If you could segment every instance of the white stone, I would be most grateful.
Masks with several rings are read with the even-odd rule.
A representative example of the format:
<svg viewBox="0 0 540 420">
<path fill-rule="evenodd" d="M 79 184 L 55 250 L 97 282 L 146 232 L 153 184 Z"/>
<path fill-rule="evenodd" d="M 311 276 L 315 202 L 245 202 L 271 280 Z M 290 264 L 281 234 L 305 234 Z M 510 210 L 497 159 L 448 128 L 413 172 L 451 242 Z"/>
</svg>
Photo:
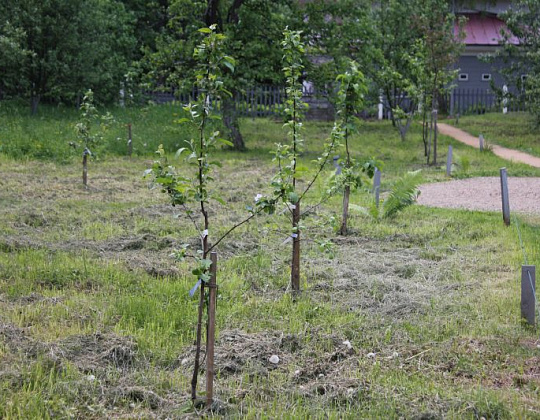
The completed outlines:
<svg viewBox="0 0 540 420">
<path fill-rule="evenodd" d="M 375 358 L 376 354 L 377 353 L 371 352 L 367 354 L 367 358 Z"/>
<path fill-rule="evenodd" d="M 278 364 L 280 360 L 278 356 L 277 355 L 273 355 L 269 358 L 269 362 L 273 364 Z"/>
<path fill-rule="evenodd" d="M 342 344 L 346 346 L 348 350 L 352 349 L 352 345 L 349 340 L 346 340 L 345 342 L 344 340 Z"/>
<path fill-rule="evenodd" d="M 181 364 L 182 366 L 186 365 L 189 361 L 189 359 L 188 358 L 184 358 L 181 360 Z"/>
</svg>

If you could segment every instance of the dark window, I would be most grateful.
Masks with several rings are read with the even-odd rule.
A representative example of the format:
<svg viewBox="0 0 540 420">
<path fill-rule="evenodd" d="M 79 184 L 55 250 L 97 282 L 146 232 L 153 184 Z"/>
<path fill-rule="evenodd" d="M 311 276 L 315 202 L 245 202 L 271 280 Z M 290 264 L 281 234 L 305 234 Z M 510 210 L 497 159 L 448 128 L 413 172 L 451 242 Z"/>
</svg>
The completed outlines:
<svg viewBox="0 0 540 420">
<path fill-rule="evenodd" d="M 459 81 L 468 81 L 469 77 L 467 73 L 460 73 L 458 77 Z"/>
<path fill-rule="evenodd" d="M 492 75 L 487 73 L 486 74 L 482 74 L 482 81 L 490 81 L 492 79 Z"/>
</svg>

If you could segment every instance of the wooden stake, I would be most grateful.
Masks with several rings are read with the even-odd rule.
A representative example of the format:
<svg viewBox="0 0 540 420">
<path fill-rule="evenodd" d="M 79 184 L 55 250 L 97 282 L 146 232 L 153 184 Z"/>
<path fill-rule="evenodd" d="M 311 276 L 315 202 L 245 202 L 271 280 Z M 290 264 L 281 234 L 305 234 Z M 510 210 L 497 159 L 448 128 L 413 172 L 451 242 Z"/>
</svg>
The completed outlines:
<svg viewBox="0 0 540 420">
<path fill-rule="evenodd" d="M 501 186 L 502 204 L 503 219 L 506 226 L 510 226 L 510 213 L 509 198 L 508 187 L 507 172 L 506 168 L 501 168 L 500 171 Z"/>
<path fill-rule="evenodd" d="M 480 151 L 483 151 L 484 149 L 484 138 L 482 134 L 480 134 L 479 137 L 479 147 Z"/>
<path fill-rule="evenodd" d="M 82 178 L 84 187 L 87 188 L 87 184 L 88 164 L 88 152 L 86 148 L 83 153 L 83 162 L 82 160 L 83 169 Z"/>
<path fill-rule="evenodd" d="M 446 167 L 446 175 L 449 177 L 451 177 L 452 168 L 453 154 L 453 149 L 451 145 L 449 145 L 448 148 L 447 160 Z"/>
<path fill-rule="evenodd" d="M 206 350 L 206 404 L 207 408 L 210 408 L 213 402 L 214 361 L 215 335 L 216 300 L 217 296 L 217 252 L 211 251 L 210 258 L 212 263 L 210 269 L 210 280 L 208 286 L 209 292 L 208 315 L 207 339 Z"/>
<path fill-rule="evenodd" d="M 128 125 L 128 144 L 127 142 L 128 150 L 128 155 L 131 159 L 133 147 L 132 146 L 132 125 L 130 122 Z"/>
<path fill-rule="evenodd" d="M 343 201 L 342 224 L 340 230 L 340 235 L 347 235 L 348 210 L 349 208 L 350 190 L 350 186 L 346 184 L 344 191 L 343 197 Z"/>
<path fill-rule="evenodd" d="M 527 320 L 530 325 L 535 326 L 535 316 L 536 304 L 535 291 L 536 287 L 535 280 L 535 265 L 522 265 L 521 282 L 521 316 Z"/>
<path fill-rule="evenodd" d="M 291 273 L 291 283 L 293 294 L 298 294 L 300 291 L 300 233 L 299 229 L 300 219 L 300 200 L 295 205 L 295 207 L 292 212 L 293 220 L 293 248 L 292 252 Z"/>
<path fill-rule="evenodd" d="M 373 192 L 375 196 L 375 202 L 377 209 L 379 206 L 380 189 L 381 181 L 381 173 L 378 168 L 376 168 L 374 174 L 373 188 Z"/>
<path fill-rule="evenodd" d="M 195 403 L 197 396 L 197 390 L 198 374 L 200 363 L 200 351 L 201 347 L 202 327 L 202 322 L 203 312 L 205 297 L 205 283 L 201 281 L 200 288 L 200 296 L 198 310 L 198 319 L 196 337 L 196 351 L 194 363 L 194 367 L 192 379 L 191 384 L 191 397 L 193 402 Z"/>
</svg>

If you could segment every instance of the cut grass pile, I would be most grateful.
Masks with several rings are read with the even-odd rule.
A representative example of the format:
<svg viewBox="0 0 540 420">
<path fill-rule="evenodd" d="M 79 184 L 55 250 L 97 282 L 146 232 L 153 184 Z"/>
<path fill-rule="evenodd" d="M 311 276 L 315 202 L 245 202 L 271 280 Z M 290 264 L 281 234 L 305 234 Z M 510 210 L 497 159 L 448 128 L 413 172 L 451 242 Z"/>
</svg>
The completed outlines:
<svg viewBox="0 0 540 420">
<path fill-rule="evenodd" d="M 449 119 L 445 121 L 475 136 L 483 135 L 488 144 L 495 144 L 509 148 L 519 150 L 540 157 L 540 128 L 536 127 L 532 116 L 527 113 L 519 112 L 509 114 L 495 113 L 489 113 L 482 115 L 469 115 L 460 117 L 458 125 L 454 119 Z"/>
<path fill-rule="evenodd" d="M 353 210 L 349 236 L 339 237 L 334 233 L 339 224 L 340 200 L 337 196 L 307 218 L 303 245 L 302 294 L 295 303 L 288 292 L 289 249 L 286 216 L 264 217 L 241 229 L 219 247 L 218 343 L 216 348 L 218 412 L 214 415 L 254 418 L 324 417 L 329 418 L 512 418 L 540 416 L 540 352 L 537 332 L 521 323 L 519 311 L 519 272 L 523 259 L 515 228 L 505 228 L 499 214 L 426 208 L 414 205 L 390 220 L 376 221 Z M 158 190 L 149 190 L 141 176 L 151 159 L 111 157 L 90 164 L 88 192 L 81 187 L 79 162 L 60 164 L 52 161 L 16 160 L 0 156 L 0 407 L 1 418 L 170 418 L 195 416 L 189 398 L 197 299 L 187 295 L 194 282 L 188 262 L 177 264 L 169 257 L 174 248 L 185 243 L 197 244 L 192 223 L 172 208 Z M 285 137 L 278 122 L 245 119 L 243 126 L 250 152 L 218 152 L 224 164 L 216 176 L 217 186 L 230 207 L 212 206 L 213 238 L 239 220 L 257 193 L 264 193 L 274 169 L 269 150 Z M 352 146 L 363 155 L 385 160 L 383 187 L 385 192 L 405 170 L 422 169 L 426 181 L 444 179 L 444 169 L 424 166 L 418 129 L 403 144 L 388 123 L 366 123 Z M 472 162 L 464 176 L 496 175 L 499 167 L 507 166 L 511 175 L 540 175 L 537 169 L 507 163 L 489 153 L 481 153 L 442 138 L 441 151 L 450 143 Z M 530 265 L 540 263 L 540 217 L 523 215 L 519 220 Z M 306 154 L 315 156 L 330 128 L 329 124 L 308 124 Z M 365 192 L 353 194 L 352 203 L 366 206 L 372 198 Z M 277 366 L 268 361 L 274 353 L 281 359 Z"/>
</svg>

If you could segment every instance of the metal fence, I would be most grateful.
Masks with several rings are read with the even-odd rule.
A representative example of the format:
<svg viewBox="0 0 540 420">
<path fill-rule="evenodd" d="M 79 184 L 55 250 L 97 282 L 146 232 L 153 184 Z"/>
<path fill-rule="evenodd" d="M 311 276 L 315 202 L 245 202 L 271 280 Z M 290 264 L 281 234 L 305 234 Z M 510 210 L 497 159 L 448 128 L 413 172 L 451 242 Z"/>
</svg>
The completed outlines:
<svg viewBox="0 0 540 420">
<path fill-rule="evenodd" d="M 439 98 L 439 110 L 450 115 L 482 114 L 488 112 L 502 112 L 505 107 L 507 112 L 528 111 L 528 106 L 525 94 L 509 93 L 505 99 L 490 89 L 454 89 L 453 91 Z M 234 105 L 237 113 L 242 116 L 253 117 L 275 116 L 282 115 L 286 98 L 284 87 L 265 85 L 259 85 L 234 93 Z M 160 104 L 187 104 L 190 100 L 197 99 L 197 92 L 195 88 L 190 92 L 181 92 L 171 88 L 162 88 L 158 90 L 143 92 L 144 99 Z M 326 92 L 317 92 L 312 88 L 304 88 L 304 100 L 310 104 L 309 112 L 319 119 L 324 119 L 329 116 L 333 117 L 333 110 L 328 100 Z M 413 105 L 406 97 L 402 102 L 402 106 L 407 108 Z M 217 110 L 221 109 L 221 103 L 217 100 L 213 105 Z M 387 101 L 384 101 L 385 117 L 389 110 Z"/>
<path fill-rule="evenodd" d="M 502 112 L 505 107 L 507 112 L 528 111 L 526 96 L 522 94 L 509 93 L 504 99 L 498 94 L 489 89 L 455 89 L 444 98 L 447 105 L 447 110 L 450 115 L 478 114 L 482 114 L 488 112 Z"/>
<path fill-rule="evenodd" d="M 234 95 L 234 104 L 236 112 L 240 115 L 251 117 L 260 117 L 276 115 L 280 115 L 284 108 L 284 104 L 286 100 L 285 89 L 281 87 L 265 85 L 261 85 L 246 89 L 242 91 L 237 91 Z M 179 103 L 186 104 L 192 100 L 196 100 L 199 94 L 194 88 L 192 92 L 181 92 L 171 88 L 163 88 L 153 91 L 144 91 L 143 96 L 145 100 L 150 100 L 158 104 L 168 104 L 175 105 Z M 217 110 L 221 109 L 221 102 L 218 100 L 212 104 Z"/>
</svg>

